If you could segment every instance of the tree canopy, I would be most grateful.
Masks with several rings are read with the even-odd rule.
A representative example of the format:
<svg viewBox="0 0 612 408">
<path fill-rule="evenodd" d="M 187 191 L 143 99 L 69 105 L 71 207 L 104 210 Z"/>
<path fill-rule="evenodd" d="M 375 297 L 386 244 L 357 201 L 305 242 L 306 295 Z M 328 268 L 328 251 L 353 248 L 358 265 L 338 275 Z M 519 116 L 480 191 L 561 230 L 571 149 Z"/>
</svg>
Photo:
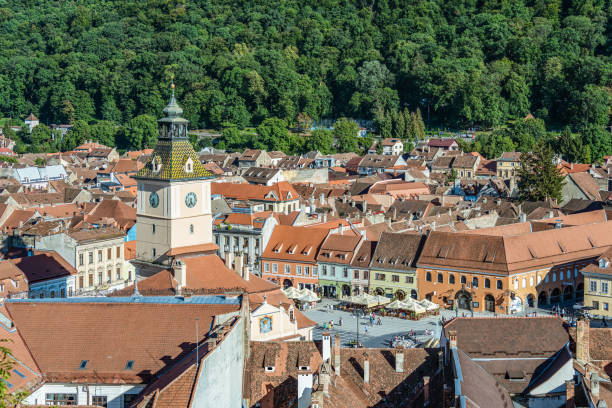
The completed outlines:
<svg viewBox="0 0 612 408">
<path fill-rule="evenodd" d="M 394 112 L 422 114 L 426 126 L 498 128 L 531 112 L 551 129 L 561 130 L 567 125 L 591 150 L 594 159 L 612 152 L 609 132 L 612 38 L 609 0 L 519 0 L 515 1 L 431 0 L 404 2 L 395 0 L 299 1 L 214 0 L 203 2 L 185 2 L 177 0 L 73 0 L 58 2 L 5 2 L 0 7 L 2 54 L 0 58 L 0 116 L 22 119 L 32 111 L 45 123 L 111 123 L 124 126 L 143 115 L 158 117 L 168 99 L 170 75 L 175 75 L 177 95 L 192 128 L 256 127 L 270 117 L 303 127 L 318 119 L 348 117 L 377 120 Z M 385 131 L 394 136 L 422 130 L 406 129 L 407 117 L 402 113 Z M 145 129 L 135 142 L 120 138 L 126 134 L 115 133 L 116 140 L 130 148 L 148 146 Z M 110 141 L 112 126 L 104 125 L 91 136 Z"/>
<path fill-rule="evenodd" d="M 562 191 L 565 181 L 561 173 L 554 160 L 554 154 L 551 147 L 543 143 L 537 143 L 532 152 L 521 154 L 519 173 L 519 199 L 522 201 L 543 201 L 548 199 L 552 199 L 560 202 L 562 198 Z"/>
</svg>

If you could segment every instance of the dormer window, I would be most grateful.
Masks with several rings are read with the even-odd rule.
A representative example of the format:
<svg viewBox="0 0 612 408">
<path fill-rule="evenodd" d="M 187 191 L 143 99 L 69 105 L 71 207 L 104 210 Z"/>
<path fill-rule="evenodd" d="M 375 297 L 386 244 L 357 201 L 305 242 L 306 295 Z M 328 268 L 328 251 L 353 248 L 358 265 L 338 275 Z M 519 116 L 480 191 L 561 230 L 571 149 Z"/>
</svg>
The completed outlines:
<svg viewBox="0 0 612 408">
<path fill-rule="evenodd" d="M 193 171 L 193 161 L 191 157 L 190 157 L 186 160 L 185 164 L 184 169 L 186 173 L 192 173 Z"/>
<path fill-rule="evenodd" d="M 299 370 L 310 370 L 310 367 L 308 366 L 299 366 Z"/>
<path fill-rule="evenodd" d="M 266 372 L 273 372 L 275 371 L 275 367 L 273 366 L 266 366 L 265 369 Z"/>
<path fill-rule="evenodd" d="M 601 258 L 599 261 L 599 268 L 604 269 L 608 268 L 609 266 L 609 260 L 605 258 Z"/>
<path fill-rule="evenodd" d="M 157 173 L 161 170 L 162 164 L 161 166 L 161 162 L 157 157 L 153 159 L 151 163 L 152 171 L 156 173 Z"/>
</svg>

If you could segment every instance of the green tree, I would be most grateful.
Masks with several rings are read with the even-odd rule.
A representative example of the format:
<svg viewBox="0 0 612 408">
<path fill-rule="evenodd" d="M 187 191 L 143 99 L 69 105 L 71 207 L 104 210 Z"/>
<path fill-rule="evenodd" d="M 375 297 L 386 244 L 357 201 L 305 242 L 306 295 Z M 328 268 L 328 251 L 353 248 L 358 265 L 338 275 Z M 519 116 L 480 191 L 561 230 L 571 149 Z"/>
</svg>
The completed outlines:
<svg viewBox="0 0 612 408">
<path fill-rule="evenodd" d="M 357 152 L 359 146 L 358 139 L 358 134 L 359 128 L 356 122 L 353 121 L 346 118 L 341 118 L 334 123 L 333 134 L 340 152 Z"/>
<path fill-rule="evenodd" d="M 304 151 L 319 151 L 323 154 L 330 154 L 334 153 L 334 139 L 333 134 L 331 131 L 323 129 L 318 129 L 313 131 L 311 135 L 306 137 L 304 147 Z"/>
<path fill-rule="evenodd" d="M 91 139 L 102 144 L 113 148 L 116 144 L 116 139 L 121 128 L 113 122 L 109 121 L 100 121 L 90 126 L 90 132 Z"/>
<path fill-rule="evenodd" d="M 274 117 L 264 120 L 257 128 L 258 140 L 268 150 L 277 150 L 287 152 L 291 150 L 292 146 L 288 129 L 287 128 L 287 124 L 285 120 Z"/>
<path fill-rule="evenodd" d="M 540 142 L 534 146 L 533 152 L 523 153 L 521 157 L 520 166 L 518 174 L 519 199 L 522 201 L 543 201 L 549 199 L 553 199 L 561 203 L 562 195 L 562 190 L 565 182 L 563 176 L 555 163 L 554 153 L 551 147 L 544 143 Z"/>
<path fill-rule="evenodd" d="M 24 400 L 28 393 L 24 391 L 19 391 L 15 392 L 9 389 L 7 383 L 11 375 L 12 370 L 15 364 L 15 361 L 12 357 L 11 350 L 5 346 L 0 346 L 0 408 L 8 408 L 20 406 L 20 403 Z M 0 342 L 7 342 L 7 339 L 0 339 Z"/>
<path fill-rule="evenodd" d="M 131 150 L 139 150 L 147 148 L 153 148 L 156 143 L 158 135 L 157 122 L 153 116 L 147 115 L 139 115 L 129 121 L 122 129 L 121 142 L 121 147 Z"/>
</svg>

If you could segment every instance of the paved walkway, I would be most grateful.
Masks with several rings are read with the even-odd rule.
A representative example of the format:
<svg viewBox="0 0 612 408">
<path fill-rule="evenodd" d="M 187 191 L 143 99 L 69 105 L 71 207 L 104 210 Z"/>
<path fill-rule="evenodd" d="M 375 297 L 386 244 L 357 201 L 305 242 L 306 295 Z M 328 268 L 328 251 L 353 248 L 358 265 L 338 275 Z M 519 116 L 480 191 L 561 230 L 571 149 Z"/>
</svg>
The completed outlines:
<svg viewBox="0 0 612 408">
<path fill-rule="evenodd" d="M 391 317 L 381 317 L 382 325 L 370 325 L 368 318 L 362 317 L 358 318 L 352 313 L 335 309 L 328 309 L 329 305 L 335 306 L 340 302 L 328 299 L 323 299 L 315 309 L 311 309 L 304 312 L 307 316 L 318 324 L 313 334 L 315 340 L 321 339 L 321 334 L 324 330 L 324 324 L 333 321 L 332 335 L 339 334 L 343 346 L 348 346 L 350 342 L 357 339 L 357 331 L 359 331 L 359 342 L 366 347 L 390 347 L 392 340 L 397 336 L 407 336 L 413 329 L 416 334 L 416 340 L 424 343 L 433 337 L 438 338 L 441 329 L 440 324 L 440 317 L 448 320 L 456 316 L 456 312 L 448 310 L 442 310 L 440 316 L 430 316 L 417 321 L 407 320 Z M 531 309 L 516 315 L 534 314 L 534 311 L 538 315 L 550 315 L 550 311 Z M 474 316 L 493 316 L 491 312 L 474 312 Z M 470 311 L 460 311 L 458 315 L 472 316 Z M 342 325 L 337 324 L 342 318 Z M 430 334 L 426 335 L 426 329 Z"/>
</svg>

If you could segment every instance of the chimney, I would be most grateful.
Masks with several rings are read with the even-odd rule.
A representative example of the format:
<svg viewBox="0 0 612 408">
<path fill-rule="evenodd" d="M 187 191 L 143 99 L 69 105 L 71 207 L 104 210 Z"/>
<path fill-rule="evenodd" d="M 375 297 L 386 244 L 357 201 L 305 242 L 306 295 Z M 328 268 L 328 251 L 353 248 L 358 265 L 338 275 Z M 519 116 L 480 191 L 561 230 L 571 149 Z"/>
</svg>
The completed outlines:
<svg viewBox="0 0 612 408">
<path fill-rule="evenodd" d="M 553 210 L 549 210 L 547 213 L 547 218 L 553 218 L 554 216 L 554 212 Z"/>
<path fill-rule="evenodd" d="M 245 265 L 243 268 L 243 274 L 244 272 L 243 278 L 244 280 L 249 281 L 252 270 L 253 269 L 251 265 Z"/>
<path fill-rule="evenodd" d="M 404 357 L 403 348 L 404 347 L 400 346 L 396 348 L 395 357 L 395 371 L 398 373 L 403 373 L 404 371 Z"/>
<path fill-rule="evenodd" d="M 312 395 L 310 406 L 312 408 L 323 408 L 323 404 L 324 398 L 323 399 L 324 392 L 319 391 L 315 391 Z"/>
<path fill-rule="evenodd" d="M 313 374 L 308 370 L 299 370 L 298 375 L 298 408 L 309 408 L 311 405 L 312 394 L 313 384 Z"/>
<path fill-rule="evenodd" d="M 183 261 L 177 260 L 173 267 L 174 273 L 174 278 L 177 280 L 178 284 L 178 289 L 183 289 L 186 285 L 186 265 Z"/>
<path fill-rule="evenodd" d="M 428 406 L 430 401 L 429 400 L 429 385 L 430 377 L 428 376 L 424 376 L 423 379 L 423 396 L 424 406 Z"/>
<path fill-rule="evenodd" d="M 331 356 L 331 336 L 330 332 L 323 332 L 322 335 L 322 356 L 323 362 L 329 361 L 329 360 Z"/>
<path fill-rule="evenodd" d="M 242 276 L 243 270 L 243 261 L 244 257 L 242 252 L 238 252 L 236 255 L 235 259 L 235 263 L 234 268 L 235 272 Z"/>
<path fill-rule="evenodd" d="M 593 398 L 593 402 L 596 403 L 599 399 L 599 376 L 597 372 L 594 372 L 590 373 L 590 389 L 591 395 Z"/>
<path fill-rule="evenodd" d="M 555 229 L 559 229 L 563 227 L 563 221 L 561 219 L 557 219 L 555 222 Z"/>
<path fill-rule="evenodd" d="M 343 225 L 341 222 L 337 225 L 339 225 L 339 234 L 342 235 L 343 235 Z"/>
<path fill-rule="evenodd" d="M 574 402 L 574 396 L 575 392 L 574 387 L 574 383 L 573 379 L 571 380 L 566 380 L 566 402 L 565 407 L 568 408 L 573 408 L 575 407 Z"/>
<path fill-rule="evenodd" d="M 519 220 L 522 224 L 523 223 L 527 221 L 527 216 L 526 214 L 521 212 L 519 215 Z"/>
<path fill-rule="evenodd" d="M 367 201 L 364 199 L 362 203 L 362 210 L 365 214 L 367 211 Z"/>
<path fill-rule="evenodd" d="M 363 379 L 365 384 L 369 384 L 370 374 L 370 369 L 368 356 L 367 352 L 364 352 L 363 357 L 364 357 L 363 370 Z"/>
<path fill-rule="evenodd" d="M 449 339 L 450 347 L 452 348 L 456 348 L 457 346 L 457 335 L 456 331 L 453 330 L 449 332 Z"/>
<path fill-rule="evenodd" d="M 588 318 L 584 317 L 577 320 L 576 339 L 576 356 L 577 360 L 585 363 L 590 361 L 589 352 L 589 334 L 590 322 Z"/>
<path fill-rule="evenodd" d="M 228 251 L 226 251 L 224 255 L 225 261 L 225 265 L 228 269 L 232 269 L 232 253 Z"/>
<path fill-rule="evenodd" d="M 340 358 L 341 360 L 340 351 L 340 342 L 341 342 L 339 334 L 336 334 L 334 340 L 334 364 L 335 374 L 340 377 Z"/>
</svg>

